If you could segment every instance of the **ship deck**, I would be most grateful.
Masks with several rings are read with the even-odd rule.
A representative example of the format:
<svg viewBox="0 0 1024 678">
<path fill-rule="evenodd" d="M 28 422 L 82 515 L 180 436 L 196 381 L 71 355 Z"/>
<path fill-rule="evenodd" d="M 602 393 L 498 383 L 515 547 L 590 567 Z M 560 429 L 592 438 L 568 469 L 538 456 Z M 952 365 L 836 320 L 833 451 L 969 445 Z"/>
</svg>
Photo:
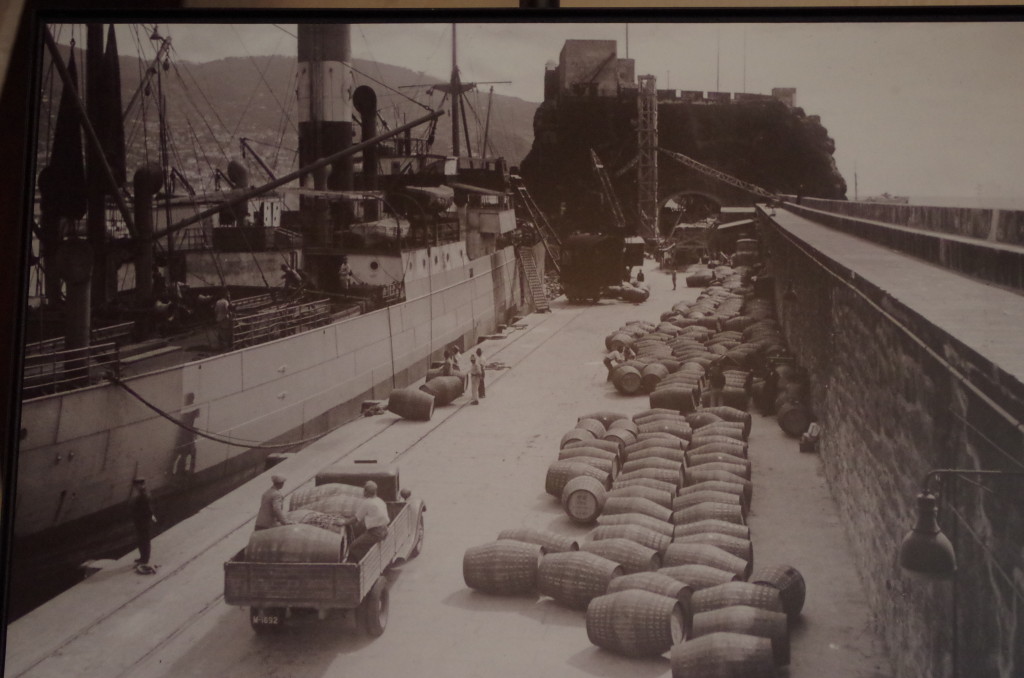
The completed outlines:
<svg viewBox="0 0 1024 678">
<path fill-rule="evenodd" d="M 482 343 L 485 359 L 510 367 L 487 372 L 487 397 L 476 407 L 464 397 L 436 412 L 430 422 L 404 421 L 389 413 L 351 422 L 277 465 L 273 472 L 287 476 L 286 492 L 308 485 L 321 468 L 340 459 L 374 459 L 401 464 L 401 483 L 427 502 L 424 554 L 391 572 L 391 613 L 387 631 L 378 639 L 355 631 L 351 619 L 330 620 L 272 637 L 256 637 L 248 625 L 248 612 L 223 603 L 223 563 L 246 544 L 261 494 L 269 484 L 269 471 L 155 538 L 153 547 L 156 576 L 139 576 L 131 570 L 135 552 L 105 563 L 95 575 L 8 626 L 6 677 L 74 675 L 80 677 L 217 675 L 222 676 L 286 675 L 301 677 L 347 675 L 655 677 L 671 675 L 668 656 L 632 660 L 600 650 L 588 641 L 584 614 L 540 597 L 495 598 L 468 590 L 461 576 L 461 561 L 466 548 L 493 540 L 500 530 L 523 526 L 546 528 L 580 537 L 588 530 L 571 524 L 555 500 L 543 492 L 546 467 L 557 457 L 558 441 L 579 415 L 600 409 L 634 413 L 648 407 L 646 397 L 620 397 L 605 379 L 601 338 L 630 319 L 653 319 L 677 301 L 695 299 L 698 289 L 672 290 L 668 275 L 647 265 L 652 297 L 641 306 L 608 300 L 592 306 L 573 306 L 561 298 L 552 303 L 552 313 L 529 315 L 502 339 Z M 791 629 L 792 658 L 789 678 L 841 675 L 847 678 L 882 678 L 895 675 L 871 616 L 835 504 L 826 485 L 818 456 L 798 453 L 796 441 L 784 435 L 773 418 L 755 414 L 750 443 L 755 493 L 749 520 L 758 564 L 786 563 L 797 567 L 807 582 L 807 601 L 801 618 Z"/>
</svg>

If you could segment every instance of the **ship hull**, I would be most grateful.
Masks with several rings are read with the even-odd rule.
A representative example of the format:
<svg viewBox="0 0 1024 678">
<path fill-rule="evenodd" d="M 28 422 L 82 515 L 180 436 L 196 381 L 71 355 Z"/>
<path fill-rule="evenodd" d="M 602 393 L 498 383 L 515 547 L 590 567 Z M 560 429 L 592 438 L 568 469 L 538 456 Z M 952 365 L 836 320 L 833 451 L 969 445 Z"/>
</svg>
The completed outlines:
<svg viewBox="0 0 1024 678">
<path fill-rule="evenodd" d="M 386 398 L 390 391 L 419 380 L 450 343 L 468 346 L 522 309 L 525 290 L 512 246 L 471 260 L 461 242 L 411 252 L 406 259 L 406 302 L 267 343 L 128 378 L 125 383 L 154 406 L 196 430 L 213 434 L 217 440 L 201 437 L 164 418 L 117 385 L 105 384 L 24 401 L 22 409 L 12 570 L 13 590 L 37 591 L 31 580 L 54 579 L 54 569 L 76 566 L 87 559 L 120 555 L 133 547 L 128 506 L 132 478 L 145 476 L 164 529 L 265 470 L 270 444 L 299 442 L 313 438 L 359 416 L 363 400 Z"/>
</svg>

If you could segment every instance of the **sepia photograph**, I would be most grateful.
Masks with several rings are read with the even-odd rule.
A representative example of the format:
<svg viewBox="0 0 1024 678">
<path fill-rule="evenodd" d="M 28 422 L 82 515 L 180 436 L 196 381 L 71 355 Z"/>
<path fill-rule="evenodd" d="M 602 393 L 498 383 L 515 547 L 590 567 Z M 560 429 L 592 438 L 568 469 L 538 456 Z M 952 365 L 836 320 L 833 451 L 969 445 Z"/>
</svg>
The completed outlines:
<svg viewBox="0 0 1024 678">
<path fill-rule="evenodd" d="M 16 170 L 3 192 L 11 346 L 3 462 L 4 678 L 324 678 L 346 676 L 628 678 L 1018 678 L 1024 674 L 1024 141 L 1024 14 L 1019 7 L 844 9 L 556 9 L 501 10 L 32 10 L 11 55 L 3 95 Z"/>
</svg>

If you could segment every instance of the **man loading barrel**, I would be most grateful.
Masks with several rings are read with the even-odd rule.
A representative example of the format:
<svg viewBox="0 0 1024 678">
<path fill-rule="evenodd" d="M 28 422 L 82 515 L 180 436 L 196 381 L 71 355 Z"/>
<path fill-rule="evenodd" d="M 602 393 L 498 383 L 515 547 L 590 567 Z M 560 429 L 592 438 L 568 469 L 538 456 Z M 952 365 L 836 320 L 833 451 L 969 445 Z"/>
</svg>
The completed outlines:
<svg viewBox="0 0 1024 678">
<path fill-rule="evenodd" d="M 373 544 L 381 541 L 387 536 L 389 520 L 387 506 L 385 502 L 377 496 L 377 484 L 373 481 L 366 481 L 363 490 L 363 500 L 355 511 L 355 519 L 364 525 L 365 531 L 352 542 L 349 551 L 349 560 L 356 563 L 369 551 Z"/>
</svg>

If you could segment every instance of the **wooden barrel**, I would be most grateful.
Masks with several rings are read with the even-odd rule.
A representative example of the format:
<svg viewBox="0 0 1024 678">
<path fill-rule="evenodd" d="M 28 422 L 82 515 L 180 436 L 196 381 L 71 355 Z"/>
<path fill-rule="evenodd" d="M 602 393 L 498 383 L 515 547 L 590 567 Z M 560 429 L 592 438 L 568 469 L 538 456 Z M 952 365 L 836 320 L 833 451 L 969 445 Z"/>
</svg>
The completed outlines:
<svg viewBox="0 0 1024 678">
<path fill-rule="evenodd" d="M 666 447 L 682 451 L 687 449 L 687 441 L 669 434 L 659 433 L 661 434 L 641 434 L 649 437 L 639 439 L 634 443 L 627 446 L 625 451 L 628 458 L 631 454 L 637 451 L 653 447 Z"/>
<path fill-rule="evenodd" d="M 595 439 L 594 435 L 590 430 L 575 428 L 563 435 L 560 442 L 560 449 L 566 447 L 569 443 L 576 442 L 581 442 Z"/>
<path fill-rule="evenodd" d="M 811 416 L 810 412 L 806 406 L 799 402 L 793 401 L 789 401 L 778 408 L 776 416 L 777 421 L 781 429 L 788 435 L 792 437 L 797 437 L 806 432 L 811 422 Z"/>
<path fill-rule="evenodd" d="M 723 421 L 710 424 L 698 428 L 693 431 L 693 436 L 716 435 L 721 435 L 735 438 L 742 441 L 746 440 L 743 423 L 737 422 L 728 422 Z"/>
<path fill-rule="evenodd" d="M 663 560 L 664 567 L 670 567 L 678 565 L 704 565 L 734 573 L 744 580 L 750 574 L 752 567 L 751 563 L 730 553 L 715 545 L 702 543 L 686 543 L 674 542 L 666 548 Z"/>
<path fill-rule="evenodd" d="M 750 529 L 747 525 L 715 519 L 706 519 L 674 526 L 673 538 L 676 539 L 690 535 L 708 532 L 713 532 L 750 540 Z"/>
<path fill-rule="evenodd" d="M 563 460 L 552 463 L 548 468 L 545 480 L 545 489 L 547 493 L 561 499 L 562 493 L 567 482 L 576 476 L 585 475 L 594 477 L 601 481 L 606 488 L 610 488 L 612 480 L 610 472 L 604 471 L 588 464 L 572 460 Z"/>
<path fill-rule="evenodd" d="M 718 632 L 739 633 L 767 638 L 771 641 L 773 660 L 778 667 L 790 664 L 790 645 L 786 614 L 774 612 L 755 607 L 743 605 L 735 605 L 727 607 L 695 614 L 693 618 L 692 636 L 696 638 Z"/>
<path fill-rule="evenodd" d="M 347 542 L 343 535 L 308 524 L 289 524 L 256 531 L 251 534 L 245 550 L 245 559 L 251 562 L 274 563 L 337 563 L 342 562 Z"/>
<path fill-rule="evenodd" d="M 605 341 L 606 347 L 609 351 L 621 351 L 627 346 L 631 347 L 635 341 L 633 335 L 625 332 L 617 332 L 608 336 Z"/>
<path fill-rule="evenodd" d="M 719 444 L 726 445 L 737 448 L 742 451 L 740 456 L 747 456 L 748 445 L 740 439 L 729 436 L 717 435 L 692 435 L 690 439 L 690 449 L 696 449 L 711 444 Z"/>
<path fill-rule="evenodd" d="M 705 481 L 681 488 L 677 491 L 677 495 L 692 494 L 692 493 L 710 491 L 721 492 L 734 495 L 742 499 L 745 497 L 745 489 L 742 484 L 722 481 Z"/>
<path fill-rule="evenodd" d="M 605 593 L 611 580 L 624 573 L 622 566 L 615 562 L 592 553 L 584 552 L 547 553 L 540 561 L 537 577 L 537 589 L 541 594 L 546 595 L 567 606 L 584 610 L 592 599 Z"/>
<path fill-rule="evenodd" d="M 650 415 L 659 414 L 668 414 L 679 415 L 680 413 L 679 409 L 665 408 L 649 408 L 651 409 L 644 410 L 633 415 L 632 418 L 635 422 L 640 419 Z"/>
<path fill-rule="evenodd" d="M 680 420 L 676 422 L 659 420 L 638 425 L 639 433 L 667 433 L 685 440 L 689 440 L 693 430 L 684 422 Z"/>
<path fill-rule="evenodd" d="M 606 433 L 606 427 L 601 421 L 591 418 L 581 418 L 576 424 L 575 428 L 589 430 L 595 438 L 600 438 Z"/>
<path fill-rule="evenodd" d="M 721 417 L 706 410 L 700 410 L 689 414 L 685 417 L 695 432 L 701 427 L 715 423 L 725 421 Z"/>
<path fill-rule="evenodd" d="M 601 513 L 606 499 L 606 490 L 602 481 L 586 475 L 575 477 L 567 482 L 562 492 L 561 501 L 564 510 L 572 521 L 582 524 L 589 524 L 594 522 Z"/>
<path fill-rule="evenodd" d="M 613 422 L 620 419 L 628 418 L 628 415 L 612 411 L 595 411 L 582 416 L 577 420 L 588 419 L 595 419 L 602 423 L 607 428 Z"/>
<path fill-rule="evenodd" d="M 546 554 L 550 553 L 573 552 L 579 550 L 579 542 L 571 537 L 546 530 L 525 528 L 512 528 L 503 530 L 497 535 L 497 540 L 513 540 L 540 545 Z"/>
<path fill-rule="evenodd" d="M 691 639 L 672 647 L 670 657 L 672 678 L 692 678 L 699 676 L 706 678 L 777 678 L 778 674 L 773 657 L 771 639 L 736 633 L 718 632 Z"/>
<path fill-rule="evenodd" d="M 631 432 L 635 435 L 639 432 L 637 425 L 631 418 L 626 417 L 622 417 L 610 423 L 607 428 L 608 432 L 612 431 L 614 429 L 624 429 Z"/>
<path fill-rule="evenodd" d="M 747 481 L 751 481 L 751 465 L 749 461 L 745 460 L 739 460 L 743 463 L 736 463 L 721 461 L 704 461 L 702 458 L 700 463 L 693 462 L 690 467 L 694 470 L 709 471 L 723 471 L 734 474 Z"/>
<path fill-rule="evenodd" d="M 363 497 L 363 487 L 338 483 L 327 483 L 322 485 L 296 490 L 289 497 L 289 510 L 297 510 L 322 499 L 341 494 Z"/>
<path fill-rule="evenodd" d="M 623 473 L 628 473 L 636 470 L 647 469 L 662 469 L 676 471 L 682 476 L 684 466 L 683 462 L 656 456 L 648 456 L 642 458 L 628 460 L 622 467 Z"/>
<path fill-rule="evenodd" d="M 619 457 L 618 453 L 605 450 L 596 447 L 584 446 L 567 446 L 559 451 L 558 456 L 558 460 L 568 460 L 573 459 L 583 463 L 589 463 L 593 465 L 591 460 L 602 460 L 611 463 L 608 472 L 614 477 L 619 473 Z"/>
<path fill-rule="evenodd" d="M 622 524 L 618 525 L 600 525 L 590 533 L 590 539 L 596 541 L 621 538 L 628 539 L 648 548 L 660 553 L 672 542 L 671 538 L 665 534 L 637 524 Z"/>
<path fill-rule="evenodd" d="M 666 492 L 673 496 L 676 494 L 676 486 L 671 483 L 647 478 L 636 478 L 622 481 L 621 476 L 612 483 L 612 490 L 630 487 L 645 487 Z"/>
<path fill-rule="evenodd" d="M 749 436 L 752 420 L 750 413 L 741 409 L 727 406 L 720 406 L 718 407 L 710 407 L 704 408 L 704 411 L 709 412 L 718 416 L 727 421 L 734 421 L 744 423 L 744 435 Z"/>
<path fill-rule="evenodd" d="M 745 490 L 745 502 L 748 507 L 751 505 L 752 497 L 752 482 L 732 472 L 719 470 L 704 470 L 700 467 L 694 467 L 686 470 L 685 476 L 687 485 L 692 485 L 709 480 L 716 481 L 723 481 L 741 484 Z"/>
<path fill-rule="evenodd" d="M 626 365 L 620 365 L 613 370 L 612 375 L 612 382 L 617 391 L 625 395 L 634 395 L 640 392 L 641 386 L 641 372 L 634 367 Z"/>
<path fill-rule="evenodd" d="M 701 502 L 703 503 L 672 512 L 671 522 L 677 526 L 709 519 L 720 520 L 734 523 L 738 525 L 746 525 L 741 504 L 735 503 Z"/>
<path fill-rule="evenodd" d="M 649 571 L 656 571 L 661 565 L 662 560 L 658 551 L 627 538 L 620 537 L 609 538 L 585 542 L 580 545 L 580 551 L 596 554 L 620 564 L 625 574 Z"/>
<path fill-rule="evenodd" d="M 806 584 L 802 574 L 790 565 L 775 565 L 767 567 L 760 567 L 754 570 L 748 579 L 753 584 L 771 586 L 778 590 L 785 614 L 792 620 L 796 619 L 800 614 L 804 605 L 806 594 Z"/>
<path fill-rule="evenodd" d="M 696 408 L 696 404 L 693 389 L 686 387 L 682 387 L 670 386 L 652 391 L 649 397 L 649 401 L 652 408 L 670 408 L 680 412 L 691 412 Z"/>
<path fill-rule="evenodd" d="M 630 486 L 617 488 L 613 486 L 612 490 L 608 492 L 608 497 L 642 497 L 650 500 L 663 507 L 671 509 L 673 501 L 673 493 L 668 491 L 641 486 Z"/>
<path fill-rule="evenodd" d="M 775 612 L 783 612 L 783 607 L 779 593 L 774 587 L 746 582 L 729 582 L 701 590 L 692 594 L 692 608 L 694 613 L 714 610 L 736 605 L 744 605 Z"/>
<path fill-rule="evenodd" d="M 449 404 L 462 395 L 464 391 L 465 383 L 462 378 L 455 376 L 439 376 L 431 379 L 421 386 L 419 390 L 434 396 L 436 406 L 444 406 Z"/>
<path fill-rule="evenodd" d="M 674 598 L 638 589 L 630 589 L 596 597 L 589 603 L 586 613 L 586 626 L 588 638 L 594 645 L 615 653 L 630 657 L 658 656 L 666 652 L 686 637 L 686 628 L 684 614 L 678 601 Z"/>
<path fill-rule="evenodd" d="M 598 526 L 627 525 L 638 525 L 646 528 L 671 538 L 674 533 L 674 526 L 669 522 L 652 517 L 645 514 L 637 513 L 607 514 L 603 513 L 597 520 Z"/>
<path fill-rule="evenodd" d="M 640 497 L 610 497 L 606 500 L 603 515 L 611 515 L 619 513 L 640 513 L 666 522 L 671 519 L 672 511 L 648 499 Z"/>
<path fill-rule="evenodd" d="M 463 565 L 463 578 L 468 587 L 485 593 L 501 595 L 515 595 L 535 592 L 538 567 L 543 554 L 543 548 L 537 544 L 511 540 L 498 540 L 494 542 L 469 548 L 464 554 Z"/>
<path fill-rule="evenodd" d="M 684 428 L 692 429 L 686 419 L 682 415 L 676 414 L 653 414 L 642 417 L 638 417 L 634 421 L 637 426 L 658 422 L 663 422 L 674 423 Z"/>
<path fill-rule="evenodd" d="M 589 454 L 582 456 L 576 456 L 564 461 L 572 461 L 576 463 L 583 463 L 594 467 L 608 474 L 613 479 L 618 475 L 619 469 L 619 463 L 617 455 L 614 459 L 606 458 L 601 458 Z"/>
<path fill-rule="evenodd" d="M 679 487 L 681 483 L 680 473 L 666 469 L 645 468 L 621 474 L 616 479 L 628 480 L 644 478 L 661 481 L 671 484 L 675 487 Z"/>
<path fill-rule="evenodd" d="M 636 442 L 637 438 L 635 433 L 627 429 L 621 428 L 611 428 L 602 438 L 603 441 L 614 443 L 623 448 Z"/>
<path fill-rule="evenodd" d="M 692 606 L 691 602 L 694 592 L 693 588 L 684 583 L 658 572 L 642 572 L 624 575 L 613 579 L 609 585 L 607 593 L 634 589 L 648 591 L 656 594 L 675 598 L 681 607 L 685 623 L 684 636 L 689 636 L 689 623 L 692 618 Z"/>
<path fill-rule="evenodd" d="M 303 508 L 287 512 L 284 516 L 293 523 L 312 526 L 321 529 L 327 530 L 341 536 L 342 542 L 340 548 L 340 561 L 344 561 L 348 554 L 348 546 L 350 541 L 351 525 L 349 520 L 341 516 L 311 510 Z"/>
<path fill-rule="evenodd" d="M 388 403 L 388 410 L 406 419 L 422 421 L 429 421 L 434 411 L 435 397 L 417 389 L 405 388 L 403 389 L 396 389 L 391 392 Z"/>
<path fill-rule="evenodd" d="M 648 393 L 654 390 L 660 381 L 669 375 L 668 368 L 660 363 L 656 362 L 647 365 L 641 373 L 641 390 Z"/>
<path fill-rule="evenodd" d="M 743 503 L 741 496 L 731 493 L 712 490 L 703 490 L 692 492 L 684 492 L 677 495 L 672 501 L 672 511 L 681 511 L 690 507 L 699 505 L 706 502 L 711 502 L 727 504 L 736 504 L 740 507 L 744 517 L 746 516 L 746 509 Z"/>
<path fill-rule="evenodd" d="M 710 566 L 689 564 L 688 565 L 664 566 L 657 571 L 689 585 L 696 591 L 729 582 L 741 581 L 740 575 Z"/>
<path fill-rule="evenodd" d="M 749 449 L 747 444 L 737 441 L 722 443 L 720 442 L 706 443 L 699 445 L 692 445 L 686 449 L 690 455 L 720 453 L 727 454 L 744 458 L 748 458 L 748 453 Z"/>
<path fill-rule="evenodd" d="M 685 465 L 687 461 L 686 455 L 682 450 L 659 446 L 654 446 L 643 449 L 637 450 L 625 455 L 627 462 L 637 462 L 648 459 L 658 459 L 667 460 L 679 464 Z"/>
<path fill-rule="evenodd" d="M 697 543 L 710 544 L 746 561 L 752 567 L 754 563 L 753 547 L 751 539 L 724 534 L 719 532 L 708 532 L 681 536 L 673 538 L 673 543 Z"/>
<path fill-rule="evenodd" d="M 619 443 L 607 440 L 589 439 L 585 440 L 568 442 L 562 449 L 586 447 L 595 448 L 616 454 L 617 456 L 621 456 L 622 447 Z"/>
<path fill-rule="evenodd" d="M 740 466 L 744 471 L 742 476 L 750 480 L 750 472 L 751 462 L 746 458 L 724 452 L 710 452 L 704 453 L 700 452 L 692 453 L 687 451 L 684 460 L 688 466 L 699 466 L 703 464 L 718 463 L 722 463 Z"/>
</svg>

